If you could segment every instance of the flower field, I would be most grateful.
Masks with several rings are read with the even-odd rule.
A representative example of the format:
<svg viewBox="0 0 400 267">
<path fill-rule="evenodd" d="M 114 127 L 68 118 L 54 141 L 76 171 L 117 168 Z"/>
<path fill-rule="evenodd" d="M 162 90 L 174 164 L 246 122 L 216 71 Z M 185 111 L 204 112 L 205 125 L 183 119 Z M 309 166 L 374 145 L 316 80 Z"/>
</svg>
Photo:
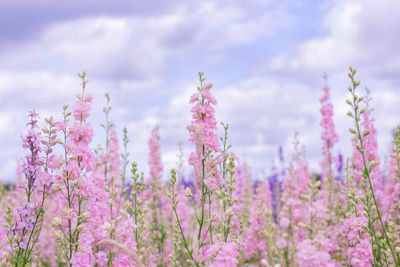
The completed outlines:
<svg viewBox="0 0 400 267">
<path fill-rule="evenodd" d="M 356 69 L 350 68 L 348 74 L 349 87 L 342 90 L 347 94 L 348 120 L 354 124 L 345 138 L 351 139 L 353 154 L 344 156 L 334 152 L 339 139 L 333 120 L 334 108 L 331 102 L 329 85 L 325 84 L 320 96 L 320 140 L 314 140 L 321 145 L 320 173 L 312 172 L 296 134 L 293 141 L 293 152 L 288 165 L 263 179 L 254 179 L 250 170 L 251 163 L 240 158 L 230 144 L 230 124 L 220 122 L 215 113 L 218 103 L 213 94 L 214 88 L 200 71 L 198 85 L 193 85 L 193 94 L 190 99 L 192 121 L 187 127 L 187 137 L 193 146 L 187 159 L 180 154 L 175 169 L 163 168 L 159 128 L 155 126 L 148 139 L 148 170 L 140 170 L 127 149 L 131 136 L 125 127 L 121 133 L 113 122 L 113 115 L 109 95 L 103 109 L 104 121 L 101 125 L 104 131 L 95 133 L 89 121 L 92 110 L 91 105 L 94 100 L 91 96 L 91 88 L 85 72 L 77 74 L 82 85 L 74 105 L 60 108 L 61 115 L 55 114 L 51 117 L 42 117 L 34 111 L 28 113 L 25 131 L 21 137 L 25 155 L 18 167 L 15 185 L 0 188 L 0 266 L 256 266 L 357 266 L 400 266 L 400 128 L 395 129 L 386 167 L 378 154 L 376 131 L 369 97 L 364 96 Z M 106 136 L 101 147 L 93 147 L 92 140 L 95 135 Z M 183 165 L 189 165 L 189 171 L 183 171 Z"/>
</svg>

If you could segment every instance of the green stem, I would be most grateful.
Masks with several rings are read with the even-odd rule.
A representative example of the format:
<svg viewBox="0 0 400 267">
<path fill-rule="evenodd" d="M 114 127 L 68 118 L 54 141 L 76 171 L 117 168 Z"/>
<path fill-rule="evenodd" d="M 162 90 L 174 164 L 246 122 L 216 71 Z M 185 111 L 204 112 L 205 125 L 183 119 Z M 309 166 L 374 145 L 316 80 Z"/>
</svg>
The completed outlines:
<svg viewBox="0 0 400 267">
<path fill-rule="evenodd" d="M 384 225 L 381 214 L 376 198 L 372 182 L 370 176 L 370 172 L 365 155 L 365 150 L 363 140 L 359 123 L 360 117 L 360 113 L 357 112 L 357 107 L 355 91 L 357 85 L 354 77 L 351 77 L 353 85 L 351 93 L 353 97 L 353 104 L 355 119 L 356 135 L 360 144 L 360 148 L 359 150 L 362 157 L 364 171 L 364 175 L 368 182 L 372 197 L 374 206 L 375 206 L 379 222 L 382 228 L 383 234 L 386 240 L 390 250 L 396 267 L 398 266 L 395 252 L 386 231 L 385 225 Z M 371 225 L 371 226 L 373 230 L 373 225 Z"/>
<path fill-rule="evenodd" d="M 172 184 L 172 192 L 171 194 L 172 206 L 177 223 L 180 231 L 181 237 L 182 237 L 184 246 L 194 264 L 198 267 L 200 266 L 198 262 L 194 259 L 193 254 L 193 253 L 189 247 L 189 245 L 186 238 L 185 237 L 181 224 L 178 214 L 177 214 L 175 197 L 174 184 Z"/>
<path fill-rule="evenodd" d="M 201 194 L 202 192 L 201 199 L 201 215 L 199 223 L 198 240 L 198 244 L 199 248 L 202 247 L 201 237 L 203 225 L 204 223 L 204 217 L 205 197 L 206 193 L 205 178 L 205 147 L 203 144 L 202 149 L 202 168 L 201 187 Z"/>
</svg>

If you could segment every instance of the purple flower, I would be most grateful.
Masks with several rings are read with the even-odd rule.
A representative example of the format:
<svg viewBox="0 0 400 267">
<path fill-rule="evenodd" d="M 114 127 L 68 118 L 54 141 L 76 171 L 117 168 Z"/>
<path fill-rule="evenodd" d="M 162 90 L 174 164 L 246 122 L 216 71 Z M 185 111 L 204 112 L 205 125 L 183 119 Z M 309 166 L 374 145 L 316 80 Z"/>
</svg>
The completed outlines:
<svg viewBox="0 0 400 267">
<path fill-rule="evenodd" d="M 25 156 L 25 160 L 22 164 L 23 173 L 24 173 L 28 181 L 28 185 L 29 189 L 27 190 L 34 190 L 36 178 L 40 175 L 40 167 L 43 163 L 43 161 L 40 157 L 40 152 L 42 151 L 41 146 L 41 140 L 42 142 L 41 134 L 38 130 L 37 122 L 38 120 L 38 114 L 33 111 L 28 114 L 29 120 L 27 124 L 30 128 L 23 138 L 23 142 L 22 147 L 29 150 L 29 155 Z"/>
</svg>

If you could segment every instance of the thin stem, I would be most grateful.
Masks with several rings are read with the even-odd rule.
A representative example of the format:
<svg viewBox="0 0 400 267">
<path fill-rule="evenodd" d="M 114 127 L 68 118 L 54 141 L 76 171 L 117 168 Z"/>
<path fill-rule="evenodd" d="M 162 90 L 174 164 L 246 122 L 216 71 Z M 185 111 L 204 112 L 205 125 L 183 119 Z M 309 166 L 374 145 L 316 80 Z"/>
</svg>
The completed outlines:
<svg viewBox="0 0 400 267">
<path fill-rule="evenodd" d="M 202 149 L 202 168 L 201 187 L 201 194 L 202 192 L 201 199 L 201 215 L 199 223 L 198 240 L 198 244 L 199 248 L 202 247 L 201 237 L 203 225 L 204 223 L 204 217 L 205 197 L 206 193 L 205 178 L 205 147 L 203 144 Z"/>
<path fill-rule="evenodd" d="M 371 192 L 373 203 L 376 209 L 378 219 L 382 228 L 382 231 L 391 252 L 394 262 L 395 266 L 398 266 L 397 261 L 396 255 L 390 240 L 387 234 L 385 225 L 384 225 L 381 214 L 376 198 L 373 186 L 370 175 L 370 168 L 368 165 L 365 154 L 365 149 L 363 140 L 363 136 L 366 134 L 361 135 L 361 129 L 359 121 L 360 121 L 360 114 L 362 114 L 362 110 L 360 113 L 358 110 L 358 106 L 359 98 L 356 96 L 355 91 L 359 84 L 359 81 L 356 81 L 354 77 L 356 71 L 351 69 L 349 76 L 352 81 L 352 87 L 349 89 L 352 95 L 352 106 L 354 113 L 354 118 L 356 129 L 355 133 L 359 143 L 359 151 L 362 157 L 363 167 L 363 173 L 368 182 L 369 188 Z M 373 226 L 371 223 L 371 228 L 373 231 Z"/>
<path fill-rule="evenodd" d="M 176 176 L 176 172 L 175 170 L 171 170 L 171 190 L 170 194 L 172 204 L 172 208 L 175 216 L 176 221 L 178 225 L 183 242 L 183 244 L 191 259 L 195 265 L 195 266 L 199 267 L 201 265 L 194 259 L 192 250 L 189 247 L 189 245 L 184 233 L 176 208 L 177 206 L 175 188 Z"/>
</svg>

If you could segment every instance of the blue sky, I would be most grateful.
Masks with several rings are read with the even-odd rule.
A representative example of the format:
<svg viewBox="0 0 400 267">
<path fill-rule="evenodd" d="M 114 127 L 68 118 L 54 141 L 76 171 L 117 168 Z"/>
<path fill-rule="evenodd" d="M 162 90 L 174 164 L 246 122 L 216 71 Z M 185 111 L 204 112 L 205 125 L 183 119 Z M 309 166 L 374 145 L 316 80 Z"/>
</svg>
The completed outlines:
<svg viewBox="0 0 400 267">
<path fill-rule="evenodd" d="M 104 93 L 110 92 L 113 109 L 110 117 L 119 128 L 129 127 L 131 159 L 137 161 L 142 170 L 147 171 L 147 140 L 152 128 L 159 123 L 162 140 L 163 161 L 168 168 L 175 165 L 178 142 L 182 142 L 187 156 L 190 150 L 185 127 L 190 121 L 188 98 L 197 85 L 197 71 L 202 70 L 214 85 L 214 92 L 219 102 L 217 113 L 218 119 L 231 124 L 231 141 L 237 154 L 249 161 L 256 176 L 270 168 L 281 144 L 289 154 L 294 130 L 299 131 L 313 169 L 318 171 L 320 158 L 319 100 L 323 84 L 322 73 L 328 72 L 335 109 L 335 121 L 341 140 L 335 150 L 350 154 L 348 130 L 350 123 L 346 116 L 347 68 L 351 64 L 359 69 L 359 79 L 372 90 L 381 155 L 389 150 L 390 130 L 398 124 L 400 108 L 396 101 L 400 96 L 399 84 L 400 56 L 398 50 L 400 19 L 396 10 L 400 10 L 400 2 L 395 0 L 375 1 L 338 0 L 334 1 L 247 0 L 194 1 L 162 0 L 138 1 L 73 1 L 63 2 L 47 0 L 29 1 L 0 1 L 0 132 L 0 180 L 14 180 L 15 160 L 23 155 L 19 140 L 23 131 L 27 112 L 34 109 L 44 116 L 61 114 L 62 104 L 74 104 L 74 97 L 79 91 L 78 71 L 87 70 L 90 88 L 95 98 L 93 109 L 92 124 L 98 131 L 93 144 L 103 143 L 104 135 L 99 126 L 103 119 Z"/>
</svg>

